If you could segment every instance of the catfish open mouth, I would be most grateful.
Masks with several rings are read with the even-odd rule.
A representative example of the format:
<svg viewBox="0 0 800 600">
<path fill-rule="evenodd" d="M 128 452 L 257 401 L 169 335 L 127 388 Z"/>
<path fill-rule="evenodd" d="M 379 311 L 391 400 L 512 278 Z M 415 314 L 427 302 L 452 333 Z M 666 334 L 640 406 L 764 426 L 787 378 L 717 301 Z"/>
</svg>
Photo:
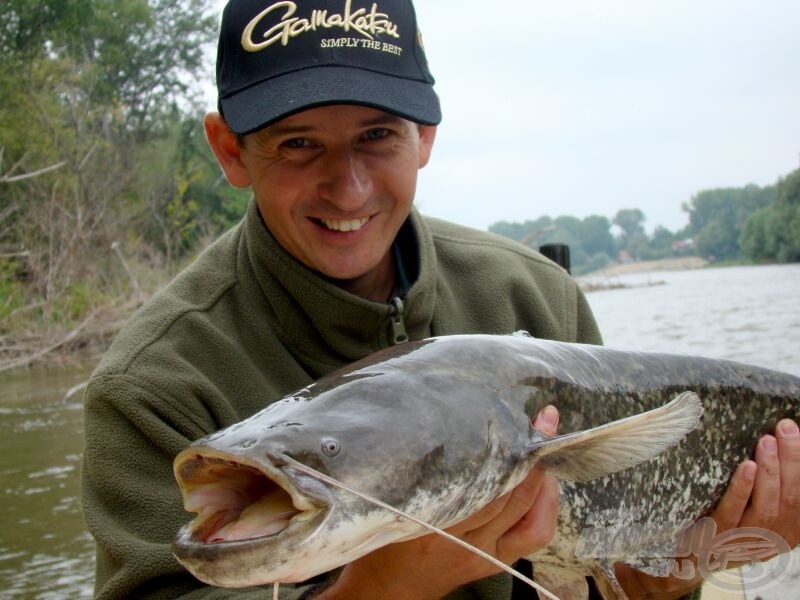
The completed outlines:
<svg viewBox="0 0 800 600">
<path fill-rule="evenodd" d="M 197 513 L 197 517 L 184 528 L 185 543 L 205 545 L 226 542 L 237 542 L 278 535 L 294 521 L 307 521 L 318 515 L 324 507 L 301 492 L 294 483 L 280 469 L 243 463 L 226 456 L 217 456 L 188 451 L 186 457 L 176 461 L 175 473 L 183 493 L 184 507 L 187 511 Z"/>
</svg>

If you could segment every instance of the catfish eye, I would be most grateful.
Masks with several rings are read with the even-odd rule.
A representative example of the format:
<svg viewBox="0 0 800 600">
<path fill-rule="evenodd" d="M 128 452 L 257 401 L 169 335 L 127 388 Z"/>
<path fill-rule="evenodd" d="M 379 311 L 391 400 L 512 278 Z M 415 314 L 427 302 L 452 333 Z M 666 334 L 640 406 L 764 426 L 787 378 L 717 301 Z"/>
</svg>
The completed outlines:
<svg viewBox="0 0 800 600">
<path fill-rule="evenodd" d="M 323 439 L 321 446 L 322 451 L 325 455 L 329 457 L 333 457 L 337 455 L 340 451 L 340 445 L 339 441 L 331 438 Z"/>
</svg>

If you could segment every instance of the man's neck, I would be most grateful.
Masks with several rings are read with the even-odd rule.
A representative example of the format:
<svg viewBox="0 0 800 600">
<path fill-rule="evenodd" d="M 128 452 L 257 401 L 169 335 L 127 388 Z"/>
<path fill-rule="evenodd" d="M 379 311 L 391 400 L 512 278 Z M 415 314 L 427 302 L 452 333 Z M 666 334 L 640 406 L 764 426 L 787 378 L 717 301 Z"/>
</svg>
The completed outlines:
<svg viewBox="0 0 800 600">
<path fill-rule="evenodd" d="M 357 278 L 346 280 L 330 280 L 335 284 L 347 292 L 368 300 L 379 302 L 387 302 L 393 296 L 397 286 L 397 271 L 393 254 L 390 250 L 375 269 Z"/>
</svg>

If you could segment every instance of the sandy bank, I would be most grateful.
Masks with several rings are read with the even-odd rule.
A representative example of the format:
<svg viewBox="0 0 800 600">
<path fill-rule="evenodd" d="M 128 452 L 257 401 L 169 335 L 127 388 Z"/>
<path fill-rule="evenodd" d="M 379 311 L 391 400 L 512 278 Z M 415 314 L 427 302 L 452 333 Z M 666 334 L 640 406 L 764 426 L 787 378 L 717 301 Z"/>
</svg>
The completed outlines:
<svg viewBox="0 0 800 600">
<path fill-rule="evenodd" d="M 708 265 L 708 261 L 700 257 L 693 256 L 689 257 L 674 258 L 650 261 L 641 261 L 623 264 L 619 264 L 608 267 L 601 270 L 592 272 L 582 276 L 584 278 L 606 278 L 635 273 L 642 273 L 660 271 L 669 271 L 695 269 L 704 267 Z"/>
</svg>

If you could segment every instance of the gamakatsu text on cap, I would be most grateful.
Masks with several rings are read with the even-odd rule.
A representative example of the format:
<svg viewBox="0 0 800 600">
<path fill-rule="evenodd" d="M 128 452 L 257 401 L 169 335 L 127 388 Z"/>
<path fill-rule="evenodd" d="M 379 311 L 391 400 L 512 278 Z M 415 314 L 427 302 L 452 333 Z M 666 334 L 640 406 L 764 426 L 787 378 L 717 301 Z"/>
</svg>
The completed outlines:
<svg viewBox="0 0 800 600">
<path fill-rule="evenodd" d="M 331 13 L 327 10 L 313 9 L 309 18 L 294 17 L 297 10 L 296 2 L 286 1 L 278 2 L 270 6 L 253 18 L 243 31 L 242 38 L 242 47 L 249 52 L 257 52 L 279 41 L 285 47 L 291 39 L 310 31 L 338 28 L 347 32 L 351 30 L 372 41 L 375 35 L 386 34 L 396 38 L 400 38 L 397 25 L 390 20 L 387 13 L 379 12 L 378 4 L 374 2 L 369 13 L 365 7 L 352 12 L 352 0 L 346 0 L 343 14 Z M 283 14 L 279 22 L 265 31 L 263 41 L 253 41 L 253 32 L 267 16 L 282 10 Z"/>
</svg>

